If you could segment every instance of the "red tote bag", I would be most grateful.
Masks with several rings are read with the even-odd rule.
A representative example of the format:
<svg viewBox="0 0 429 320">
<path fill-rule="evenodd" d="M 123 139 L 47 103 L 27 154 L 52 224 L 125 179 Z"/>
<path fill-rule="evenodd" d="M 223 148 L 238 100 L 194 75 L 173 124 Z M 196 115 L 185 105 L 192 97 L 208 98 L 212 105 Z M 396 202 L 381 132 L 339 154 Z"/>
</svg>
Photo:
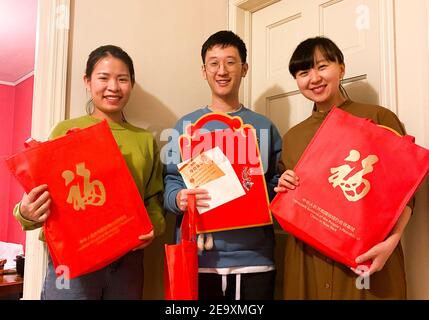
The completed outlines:
<svg viewBox="0 0 429 320">
<path fill-rule="evenodd" d="M 372 121 L 354 116 L 335 107 L 325 119 L 301 157 L 294 170 L 300 178 L 300 186 L 293 190 L 277 194 L 271 205 L 272 212 L 283 229 L 312 246 L 327 256 L 350 267 L 356 267 L 355 258 L 386 238 L 413 194 L 426 176 L 429 169 L 429 150 L 416 145 L 412 136 L 400 136 L 373 123 Z"/>
<path fill-rule="evenodd" d="M 60 265 L 68 268 L 70 279 L 99 269 L 114 261 L 140 244 L 139 235 L 150 233 L 153 228 L 136 185 L 106 121 L 97 124 L 84 129 L 74 129 L 64 136 L 42 143 L 33 141 L 27 149 L 7 159 L 6 164 L 27 193 L 33 188 L 42 184 L 47 184 L 52 200 L 50 208 L 51 213 L 43 227 L 46 240 L 55 268 Z"/>
<path fill-rule="evenodd" d="M 210 113 L 201 117 L 194 123 L 187 126 L 184 134 L 179 137 L 179 145 L 183 161 L 194 158 L 204 151 L 219 147 L 230 163 L 243 188 L 245 194 L 233 200 L 223 204 L 199 215 L 196 221 L 196 233 L 204 233 L 261 226 L 272 224 L 272 217 L 269 207 L 269 199 L 265 181 L 261 158 L 254 127 L 249 124 L 243 124 L 241 117 L 232 117 L 228 114 L 218 113 Z M 227 128 L 208 133 L 203 126 L 211 121 L 223 123 Z"/>
<path fill-rule="evenodd" d="M 196 216 L 196 204 L 195 195 L 188 195 L 188 210 L 184 215 L 181 226 L 181 239 L 179 244 L 169 245 L 165 245 L 164 274 L 165 300 L 198 300 L 198 252 L 196 242 L 195 222 Z"/>
</svg>

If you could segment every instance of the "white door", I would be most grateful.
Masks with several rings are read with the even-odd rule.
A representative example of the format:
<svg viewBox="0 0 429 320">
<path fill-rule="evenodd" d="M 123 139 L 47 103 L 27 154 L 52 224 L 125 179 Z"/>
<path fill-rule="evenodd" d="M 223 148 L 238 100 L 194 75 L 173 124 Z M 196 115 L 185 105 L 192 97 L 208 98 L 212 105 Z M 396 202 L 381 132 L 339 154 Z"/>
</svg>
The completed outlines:
<svg viewBox="0 0 429 320">
<path fill-rule="evenodd" d="M 303 97 L 299 92 L 294 79 L 289 73 L 288 68 L 289 60 L 293 51 L 299 43 L 307 38 L 322 35 L 329 37 L 339 46 L 345 56 L 346 70 L 344 85 L 352 99 L 370 103 L 380 104 L 381 100 L 379 96 L 382 76 L 380 65 L 382 52 L 379 31 L 379 1 L 369 0 L 335 0 L 331 1 L 313 0 L 283 0 L 253 13 L 251 20 L 251 59 L 250 63 L 251 75 L 250 103 L 255 110 L 270 117 L 283 135 L 292 126 L 303 120 L 311 114 L 312 104 Z"/>
<path fill-rule="evenodd" d="M 250 57 L 250 78 L 247 97 L 253 109 L 269 117 L 276 125 L 282 135 L 290 128 L 311 115 L 312 104 L 300 94 L 295 81 L 288 71 L 288 63 L 293 51 L 299 43 L 307 38 L 322 35 L 329 37 L 339 46 L 345 56 L 346 72 L 344 79 L 344 86 L 352 99 L 368 103 L 381 104 L 391 101 L 378 93 L 387 88 L 386 71 L 381 67 L 384 60 L 386 46 L 382 47 L 381 33 L 385 34 L 379 23 L 380 12 L 387 1 L 363 0 L 282 0 L 251 13 L 248 41 Z M 281 298 L 283 274 L 284 245 L 287 234 L 276 224 L 276 257 L 277 269 L 276 298 Z"/>
</svg>

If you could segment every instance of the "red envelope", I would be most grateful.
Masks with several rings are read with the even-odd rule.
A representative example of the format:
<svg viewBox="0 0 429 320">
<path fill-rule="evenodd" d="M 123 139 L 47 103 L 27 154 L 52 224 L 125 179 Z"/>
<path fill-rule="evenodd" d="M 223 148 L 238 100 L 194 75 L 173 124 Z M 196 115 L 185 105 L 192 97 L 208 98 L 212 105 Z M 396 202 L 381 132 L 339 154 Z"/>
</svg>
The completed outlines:
<svg viewBox="0 0 429 320">
<path fill-rule="evenodd" d="M 301 157 L 294 170 L 300 178 L 300 186 L 293 190 L 277 194 L 271 204 L 271 208 L 275 217 L 283 229 L 312 246 L 327 256 L 348 266 L 356 267 L 355 258 L 386 238 L 408 202 L 427 174 L 429 167 L 429 150 L 416 145 L 412 136 L 400 136 L 365 119 L 354 116 L 335 107 L 325 119 Z"/>
<path fill-rule="evenodd" d="M 8 166 L 27 193 L 33 188 L 42 184 L 47 184 L 52 200 L 50 208 L 51 213 L 44 225 L 44 233 L 55 268 L 60 264 L 69 268 L 71 278 L 100 269 L 122 256 L 141 243 L 137 236 L 151 232 L 153 228 L 136 185 L 106 121 L 84 129 L 74 129 L 66 135 L 43 143 L 33 142 L 30 147 L 6 160 Z"/>
<path fill-rule="evenodd" d="M 218 113 L 210 113 L 201 117 L 193 124 L 188 125 L 183 135 L 179 137 L 179 144 L 183 161 L 194 158 L 202 152 L 219 147 L 230 162 L 245 191 L 244 195 L 210 210 L 198 216 L 196 227 L 197 233 L 214 232 L 218 231 L 254 227 L 272 224 L 272 219 L 269 207 L 269 201 L 255 130 L 250 124 L 243 124 L 241 117 L 232 117 L 226 114 Z M 208 132 L 202 127 L 210 121 L 222 122 L 226 125 L 227 129 Z"/>
</svg>

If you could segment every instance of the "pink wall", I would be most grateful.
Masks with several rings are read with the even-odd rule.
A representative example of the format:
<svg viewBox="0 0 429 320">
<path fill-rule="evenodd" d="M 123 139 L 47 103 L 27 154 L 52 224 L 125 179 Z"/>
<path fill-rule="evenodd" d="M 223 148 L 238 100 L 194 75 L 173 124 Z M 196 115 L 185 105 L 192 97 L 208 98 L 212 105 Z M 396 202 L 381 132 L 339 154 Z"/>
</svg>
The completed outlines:
<svg viewBox="0 0 429 320">
<path fill-rule="evenodd" d="M 31 133 L 32 100 L 33 96 L 33 76 L 13 87 L 11 87 L 14 93 L 9 115 L 0 119 L 5 119 L 6 125 L 1 124 L 0 129 L 1 136 L 6 136 L 9 141 L 9 150 L 6 154 L 6 156 L 13 154 L 23 149 L 23 142 L 30 137 Z M 23 190 L 17 182 L 10 174 L 0 167 L 0 175 L 6 174 L 5 178 L 1 175 L 2 181 L 9 181 L 6 201 L 1 201 L 0 216 L 1 226 L 5 220 L 5 226 L 0 227 L 0 241 L 4 241 L 25 244 L 25 235 L 17 221 L 13 218 L 12 213 L 13 208 L 17 202 L 21 199 Z"/>
<path fill-rule="evenodd" d="M 14 112 L 15 88 L 12 86 L 0 85 L 0 117 L 1 121 L 0 128 L 0 200 L 0 241 L 6 241 L 7 239 L 8 229 L 10 217 L 9 206 L 10 184 L 11 178 L 3 160 L 6 156 L 10 155 L 12 149 Z"/>
</svg>

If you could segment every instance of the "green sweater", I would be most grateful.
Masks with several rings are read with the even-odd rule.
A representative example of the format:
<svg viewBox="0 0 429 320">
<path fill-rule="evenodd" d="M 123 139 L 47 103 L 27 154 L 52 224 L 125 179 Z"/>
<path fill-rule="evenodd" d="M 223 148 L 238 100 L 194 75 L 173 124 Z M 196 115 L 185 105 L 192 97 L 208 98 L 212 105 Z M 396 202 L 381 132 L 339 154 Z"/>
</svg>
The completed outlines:
<svg viewBox="0 0 429 320">
<path fill-rule="evenodd" d="M 139 191 L 151 220 L 156 237 L 165 231 L 165 222 L 162 202 L 163 192 L 163 187 L 162 166 L 160 161 L 159 150 L 157 145 L 151 133 L 141 128 L 135 127 L 128 123 L 121 124 L 109 122 L 109 126 L 131 173 Z M 63 121 L 58 124 L 53 130 L 49 139 L 51 139 L 65 135 L 68 130 L 72 128 L 85 128 L 100 122 L 101 120 L 95 118 L 87 115 L 81 117 Z M 40 227 L 44 224 L 25 219 L 20 213 L 19 208 L 20 202 L 14 207 L 14 215 L 21 225 L 24 230 L 32 230 Z M 42 230 L 38 239 L 44 241 L 43 231 Z"/>
</svg>

